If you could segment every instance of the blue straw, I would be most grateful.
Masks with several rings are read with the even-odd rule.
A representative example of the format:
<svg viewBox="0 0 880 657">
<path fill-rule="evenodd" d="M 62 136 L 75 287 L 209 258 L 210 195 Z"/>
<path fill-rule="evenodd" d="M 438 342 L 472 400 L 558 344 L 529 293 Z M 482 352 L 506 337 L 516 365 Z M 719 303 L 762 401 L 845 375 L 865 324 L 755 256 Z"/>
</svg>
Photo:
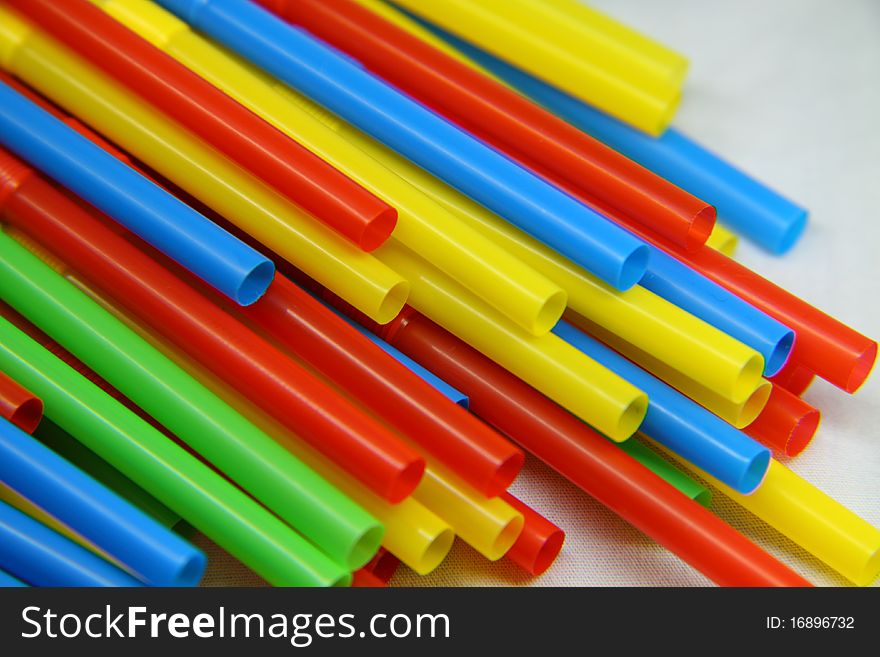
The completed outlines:
<svg viewBox="0 0 880 657">
<path fill-rule="evenodd" d="M 759 487 L 769 467 L 771 455 L 769 450 L 652 375 L 566 322 L 561 322 L 552 330 L 555 334 L 582 352 L 647 393 L 649 400 L 648 410 L 640 431 L 740 493 L 749 494 Z"/>
<path fill-rule="evenodd" d="M 0 417 L 0 480 L 123 565 L 147 583 L 156 586 L 194 586 L 200 581 L 207 564 L 206 555 L 179 536 L 83 472 L 34 438 Z"/>
<path fill-rule="evenodd" d="M 160 4 L 211 37 L 240 54 L 378 140 L 619 289 L 627 289 L 636 284 L 644 272 L 649 253 L 644 244 L 603 217 L 363 69 L 360 65 L 302 30 L 289 25 L 247 0 L 158 0 Z"/>
<path fill-rule="evenodd" d="M 807 211 L 728 163 L 673 128 L 669 128 L 661 137 L 655 138 L 641 132 L 457 37 L 408 13 L 474 61 L 539 104 L 600 141 L 699 198 L 715 206 L 719 217 L 731 228 L 772 253 L 781 254 L 789 250 L 802 234 L 807 222 Z"/>
<path fill-rule="evenodd" d="M 91 552 L 5 503 L 0 502 L 0 568 L 34 586 L 61 587 L 137 587 L 142 585 L 139 581 Z"/>
<path fill-rule="evenodd" d="M 117 221 L 222 293 L 242 305 L 251 304 L 263 294 L 274 276 L 274 266 L 271 261 L 243 243 L 179 200 L 45 111 L 5 84 L 0 83 L 0 143 Z"/>
<path fill-rule="evenodd" d="M 4 571 L 0 570 L 0 588 L 14 588 L 27 587 L 28 585 L 16 578 L 10 575 Z"/>
</svg>

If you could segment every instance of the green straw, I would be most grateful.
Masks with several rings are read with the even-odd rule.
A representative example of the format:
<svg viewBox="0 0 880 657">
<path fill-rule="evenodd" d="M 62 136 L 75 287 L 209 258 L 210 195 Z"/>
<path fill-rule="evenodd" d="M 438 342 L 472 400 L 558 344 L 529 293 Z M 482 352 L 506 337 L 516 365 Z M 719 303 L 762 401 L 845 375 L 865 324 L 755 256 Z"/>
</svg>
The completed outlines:
<svg viewBox="0 0 880 657">
<path fill-rule="evenodd" d="M 633 438 L 622 443 L 616 443 L 620 448 L 648 469 L 691 499 L 708 508 L 711 506 L 712 495 L 710 490 L 696 481 L 656 452 L 636 439 Z"/>
<path fill-rule="evenodd" d="M 352 570 L 365 565 L 381 544 L 383 529 L 379 522 L 283 448 L 66 279 L 5 233 L 0 232 L 0 296 L 17 310 L 195 450 L 236 483 L 316 545 L 333 560 Z"/>
<path fill-rule="evenodd" d="M 132 481 L 49 419 L 44 419 L 33 434 L 35 438 L 87 474 L 152 517 L 158 522 L 170 528 L 179 522 L 180 516 Z"/>
<path fill-rule="evenodd" d="M 13 377 L 45 402 L 45 415 L 99 456 L 143 488 L 269 582 L 277 586 L 327 586 L 349 584 L 350 575 L 267 510 L 65 363 L 0 316 L 0 369 Z"/>
</svg>

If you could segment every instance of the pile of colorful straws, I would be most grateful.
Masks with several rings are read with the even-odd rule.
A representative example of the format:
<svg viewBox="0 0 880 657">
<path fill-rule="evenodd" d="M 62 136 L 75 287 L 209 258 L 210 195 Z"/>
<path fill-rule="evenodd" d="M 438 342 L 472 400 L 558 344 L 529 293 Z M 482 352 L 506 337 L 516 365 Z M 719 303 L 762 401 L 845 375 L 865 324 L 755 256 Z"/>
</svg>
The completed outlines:
<svg viewBox="0 0 880 657">
<path fill-rule="evenodd" d="M 730 259 L 736 232 L 779 254 L 792 247 L 805 226 L 806 212 L 670 128 L 688 66 L 683 57 L 573 0 L 1 0 L 0 10 L 0 413 L 0 585 L 196 585 L 208 564 L 176 524 L 195 528 L 273 585 L 385 585 L 398 562 L 424 575 L 444 561 L 456 535 L 490 561 L 506 557 L 534 576 L 548 569 L 563 545 L 564 531 L 507 492 L 529 452 L 720 586 L 806 586 L 810 584 L 711 513 L 705 480 L 859 586 L 871 583 L 880 571 L 880 532 L 773 459 L 802 452 L 819 426 L 819 412 L 799 397 L 816 375 L 851 394 L 863 384 L 876 358 L 877 344 Z"/>
</svg>

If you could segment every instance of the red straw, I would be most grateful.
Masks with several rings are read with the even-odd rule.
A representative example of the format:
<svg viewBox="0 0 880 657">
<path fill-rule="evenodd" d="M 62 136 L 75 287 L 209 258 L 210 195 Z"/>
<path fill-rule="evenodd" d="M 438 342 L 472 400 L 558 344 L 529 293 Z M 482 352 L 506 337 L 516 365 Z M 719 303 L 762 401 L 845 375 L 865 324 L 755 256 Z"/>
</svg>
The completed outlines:
<svg viewBox="0 0 880 657">
<path fill-rule="evenodd" d="M 385 548 L 381 548 L 373 558 L 364 568 L 372 573 L 383 582 L 387 584 L 392 578 L 396 572 L 401 562 L 396 556 L 389 552 Z"/>
<path fill-rule="evenodd" d="M 744 429 L 745 433 L 765 445 L 791 458 L 799 454 L 809 445 L 817 430 L 821 419 L 820 411 L 790 392 L 774 384 L 770 397 L 766 405 L 754 422 Z"/>
<path fill-rule="evenodd" d="M 783 388 L 795 395 L 800 396 L 806 391 L 814 380 L 815 376 L 812 372 L 790 359 L 785 366 L 775 375 L 769 379 L 775 385 Z"/>
<path fill-rule="evenodd" d="M 312 33 L 355 58 L 373 72 L 468 131 L 530 167 L 546 168 L 578 188 L 579 192 L 617 209 L 626 224 L 636 223 L 657 233 L 688 249 L 698 248 L 705 242 L 714 224 L 714 208 L 603 144 L 501 84 L 497 83 L 350 0 L 261 0 L 263 4 L 291 22 L 304 27 Z"/>
<path fill-rule="evenodd" d="M 236 320 L 110 228 L 97 210 L 77 203 L 71 196 L 28 169 L 4 150 L 0 164 L 7 190 L 13 188 L 2 209 L 3 218 L 59 257 L 138 318 L 251 400 L 386 500 L 396 503 L 409 495 L 420 480 L 425 465 L 422 457 L 381 424 L 290 358 Z"/>
<path fill-rule="evenodd" d="M 712 580 L 723 586 L 811 586 L 808 582 L 765 552 L 702 506 L 683 495 L 569 413 L 507 371 L 423 316 L 411 310 L 382 331 L 396 347 L 468 395 L 474 413 L 513 439 L 579 487 Z"/>
<path fill-rule="evenodd" d="M 501 497 L 523 515 L 525 521 L 522 531 L 514 544 L 504 556 L 509 559 L 533 576 L 538 576 L 542 574 L 552 565 L 562 548 L 565 540 L 565 535 L 564 531 L 516 497 L 509 493 L 505 493 Z"/>
<path fill-rule="evenodd" d="M 4 373 L 0 371 L 0 416 L 27 433 L 32 433 L 42 419 L 43 407 L 42 401 Z"/>
<path fill-rule="evenodd" d="M 304 209 L 367 251 L 377 248 L 389 237 L 396 223 L 396 210 L 185 67 L 85 0 L 22 0 L 11 0 L 9 4 L 56 38 L 245 168 L 278 190 Z"/>
<path fill-rule="evenodd" d="M 351 587 L 358 588 L 382 588 L 386 587 L 386 581 L 385 583 L 365 567 L 354 572 L 352 580 Z"/>
</svg>

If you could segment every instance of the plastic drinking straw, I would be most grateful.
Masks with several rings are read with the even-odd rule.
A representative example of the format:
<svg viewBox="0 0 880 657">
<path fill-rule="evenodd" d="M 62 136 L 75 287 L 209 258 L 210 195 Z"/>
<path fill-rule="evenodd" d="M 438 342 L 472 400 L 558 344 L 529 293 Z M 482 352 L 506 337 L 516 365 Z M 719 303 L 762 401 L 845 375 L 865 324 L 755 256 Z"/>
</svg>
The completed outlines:
<svg viewBox="0 0 880 657">
<path fill-rule="evenodd" d="M 738 237 L 735 233 L 723 226 L 720 222 L 716 222 L 712 232 L 706 242 L 706 246 L 716 250 L 731 258 L 735 255 L 738 245 Z"/>
<path fill-rule="evenodd" d="M 498 246 L 483 237 L 317 119 L 290 99 L 288 89 L 255 67 L 198 35 L 173 15 L 146 0 L 98 0 L 101 7 L 127 26 L 231 96 L 270 123 L 397 208 L 399 215 L 393 238 L 420 251 L 429 253 L 431 261 L 450 276 L 532 332 L 547 332 L 558 319 L 565 304 L 564 294 L 554 285 Z"/>
<path fill-rule="evenodd" d="M 380 543 L 382 528 L 375 520 L 198 383 L 97 304 L 5 234 L 0 237 L 0 269 L 3 273 L 0 294 L 7 302 L 50 335 L 230 477 L 334 558 L 351 569 L 366 563 Z"/>
<path fill-rule="evenodd" d="M 17 578 L 13 577 L 4 571 L 0 570 L 0 588 L 15 588 L 26 587 L 29 586 Z"/>
<path fill-rule="evenodd" d="M 749 494 L 759 487 L 767 469 L 771 454 L 769 450 L 707 411 L 700 406 L 647 372 L 566 322 L 561 322 L 554 330 L 558 336 L 600 363 L 644 390 L 649 396 L 648 411 L 641 429 L 643 433 L 662 443 L 685 459 L 710 472 L 739 492 Z"/>
<path fill-rule="evenodd" d="M 589 47 L 583 38 L 578 39 L 580 48 L 571 49 L 564 32 L 548 25 L 542 31 L 541 22 L 543 17 L 519 3 L 494 3 L 489 0 L 450 0 L 441 5 L 410 0 L 398 0 L 395 4 L 402 6 L 423 18 L 537 75 L 652 135 L 661 133 L 672 119 L 680 97 L 680 88 L 675 84 L 637 84 L 620 76 L 618 70 L 609 70 L 607 64 L 583 53 L 597 53 L 595 46 Z"/>
<path fill-rule="evenodd" d="M 246 397 L 240 394 L 199 365 L 178 351 L 172 354 L 176 362 L 230 405 L 299 458 L 333 485 L 366 509 L 382 523 L 385 529 L 382 545 L 418 573 L 424 575 L 434 570 L 445 558 L 452 546 L 455 536 L 451 527 L 443 520 L 414 499 L 409 497 L 393 505 L 375 495 L 273 418 L 259 409 Z"/>
<path fill-rule="evenodd" d="M 11 2 L 10 6 L 139 95 L 289 198 L 302 208 L 365 250 L 370 251 L 389 237 L 396 223 L 396 210 L 352 181 L 304 147 L 266 123 L 218 89 L 127 29 L 84 0 L 60 3 L 38 1 Z"/>
<path fill-rule="evenodd" d="M 572 325 L 594 337 L 635 363 L 641 368 L 735 427 L 741 429 L 755 420 L 766 404 L 771 392 L 771 383 L 765 379 L 758 378 L 751 389 L 742 398 L 735 400 L 688 378 L 661 362 L 652 355 L 627 343 L 611 332 L 576 314 L 570 314 L 566 317 Z"/>
<path fill-rule="evenodd" d="M 472 412 L 513 439 L 583 490 L 721 586 L 809 586 L 808 582 L 759 548 L 705 508 L 689 499 L 559 406 L 516 377 L 423 316 L 410 312 L 391 324 L 394 345 L 467 393 L 471 401 Z"/>
<path fill-rule="evenodd" d="M 504 501 L 524 516 L 523 528 L 514 544 L 504 556 L 515 563 L 532 576 L 538 576 L 542 574 L 552 565 L 562 548 L 565 540 L 565 535 L 564 531 L 510 493 L 506 493 L 501 496 Z"/>
<path fill-rule="evenodd" d="M 7 420 L 20 429 L 28 433 L 32 433 L 41 421 L 43 410 L 42 401 L 9 377 L 0 370 L 0 419 Z"/>
<path fill-rule="evenodd" d="M 329 560 L 307 541 L 247 495 L 47 351 L 5 320 L 0 319 L 0 368 L 12 374 L 45 400 L 50 418 L 96 453 L 269 582 L 277 586 L 329 586 L 349 583 L 349 573 Z"/>
<path fill-rule="evenodd" d="M 560 251 L 619 289 L 627 289 L 636 283 L 645 270 L 647 252 L 637 240 L 502 155 L 364 70 L 355 62 L 300 29 L 293 28 L 246 0 L 204 1 L 162 0 L 159 4 L 246 58 L 399 152 Z"/>
<path fill-rule="evenodd" d="M 803 394 L 809 388 L 815 377 L 814 373 L 790 360 L 783 369 L 769 379 L 775 385 L 781 387 L 799 396 Z"/>
<path fill-rule="evenodd" d="M 180 516 L 132 481 L 49 419 L 45 419 L 34 435 L 40 442 L 109 489 L 141 510 L 165 527 L 171 528 L 180 521 Z"/>
<path fill-rule="evenodd" d="M 421 458 L 378 423 L 357 410 L 281 353 L 120 237 L 39 178 L 34 176 L 21 183 L 16 194 L 9 197 L 6 215 L 13 224 L 31 233 L 109 292 L 150 325 L 249 396 L 261 391 L 255 401 L 387 499 L 397 502 L 413 489 L 423 468 Z M 308 351 L 307 361 L 379 410 L 415 441 L 490 496 L 507 487 L 524 461 L 521 451 L 465 413 L 450 407 L 442 396 L 424 392 L 424 384 L 410 374 L 402 377 L 388 364 L 386 355 L 363 343 L 365 339 L 339 326 L 340 320 L 280 275 L 272 286 L 271 297 L 253 313 L 268 320 L 283 344 L 295 343 L 294 352 Z M 299 408 L 290 394 L 301 389 Z M 22 179 L 7 175 L 8 185 Z"/>
<path fill-rule="evenodd" d="M 453 44 L 475 62 L 576 127 L 666 179 L 715 206 L 719 216 L 734 230 L 773 253 L 782 254 L 795 244 L 806 226 L 808 215 L 807 211 L 735 167 L 673 128 L 668 128 L 661 136 L 652 137 L 630 127 L 601 111 L 457 38 Z"/>
<path fill-rule="evenodd" d="M 34 586 L 73 587 L 137 587 L 142 585 L 138 580 L 73 542 L 3 502 L 0 502 L 0 566 L 6 571 Z"/>
<path fill-rule="evenodd" d="M 363 568 L 370 571 L 386 584 L 391 580 L 399 567 L 400 561 L 396 556 L 384 548 L 380 548 L 374 558 Z"/>
<path fill-rule="evenodd" d="M 204 280 L 240 304 L 247 305 L 261 296 L 275 273 L 272 263 L 142 176 L 103 151 L 0 82 L 0 143 L 104 211 Z M 8 26 L 4 10 L 4 32 Z M 12 53 L 7 59 L 15 59 Z"/>
<path fill-rule="evenodd" d="M 671 367 L 711 387 L 735 390 L 754 353 L 720 330 L 695 317 L 639 286 L 622 293 L 617 292 L 568 260 L 397 155 L 364 136 L 351 133 L 346 136 L 357 141 L 357 145 L 385 164 L 497 244 L 551 279 L 568 293 L 570 308 L 592 319 L 656 356 Z M 774 355 L 770 367 L 778 367 L 787 355 L 792 333 L 783 328 L 782 338 L 772 345 L 763 343 Z"/>
<path fill-rule="evenodd" d="M 364 568 L 354 571 L 351 587 L 356 588 L 360 588 L 364 587 L 371 588 L 382 588 L 386 587 L 386 583 L 381 580 L 372 573 Z"/>
<path fill-rule="evenodd" d="M 406 299 L 408 287 L 403 279 L 373 258 L 311 218 L 263 183 L 126 92 L 117 84 L 69 52 L 30 28 L 13 13 L 0 6 L 0 16 L 5 26 L 15 20 L 26 34 L 24 41 L 10 43 L 0 31 L 0 43 L 14 50 L 14 56 L 1 63 L 11 72 L 94 127 L 131 153 L 270 247 L 378 321 L 388 321 L 397 313 Z"/>
<path fill-rule="evenodd" d="M 868 586 L 880 575 L 880 531 L 774 459 L 771 463 L 764 484 L 755 494 L 746 496 L 736 493 L 704 473 L 698 472 L 738 504 L 793 541 L 857 585 Z"/>
<path fill-rule="evenodd" d="M 758 418 L 744 429 L 744 433 L 773 449 L 789 457 L 797 456 L 808 446 L 818 429 L 821 419 L 821 412 L 796 395 L 774 384 L 769 399 Z"/>
<path fill-rule="evenodd" d="M 513 325 L 502 316 L 404 247 L 390 242 L 376 251 L 377 257 L 408 278 L 412 286 L 411 305 L 420 312 L 433 318 L 447 329 L 571 411 L 613 440 L 622 441 L 633 434 L 644 418 L 647 399 L 642 391 L 625 381 L 552 334 L 536 337 Z"/>
<path fill-rule="evenodd" d="M 371 71 L 485 142 L 511 155 L 524 166 L 538 165 L 564 177 L 601 205 L 610 205 L 629 221 L 655 231 L 687 249 L 703 246 L 715 220 L 714 208 L 597 141 L 577 128 L 558 118 L 506 86 L 489 79 L 466 64 L 452 58 L 351 0 L 305 0 L 294 2 L 275 0 L 274 7 L 283 7 L 282 15 L 356 59 Z M 503 12 L 518 10 L 508 3 Z"/>
<path fill-rule="evenodd" d="M 141 580 L 153 586 L 195 586 L 201 579 L 208 561 L 202 552 L 33 438 L 4 420 L 0 420 L 0 478 L 8 486 L 78 533 L 115 559 Z"/>
<path fill-rule="evenodd" d="M 602 13 L 582 3 L 570 0 L 521 0 L 529 7 L 543 12 L 542 19 L 551 20 L 553 31 L 567 29 L 565 45 L 576 45 L 584 51 L 590 49 L 592 56 L 598 56 L 598 52 L 607 53 L 601 60 L 603 66 L 610 67 L 619 75 L 657 84 L 679 86 L 683 83 L 688 65 L 687 59 L 682 55 Z M 579 52 L 580 57 L 586 52 Z"/>
<path fill-rule="evenodd" d="M 711 508 L 712 495 L 710 490 L 678 468 L 634 437 L 622 443 L 616 444 L 619 448 L 640 464 L 672 486 L 689 498 L 696 501 L 706 508 Z"/>
<path fill-rule="evenodd" d="M 468 409 L 468 397 L 386 342 L 365 328 L 353 321 L 348 319 L 340 313 L 340 316 L 386 353 L 402 364 L 454 403 Z"/>
<path fill-rule="evenodd" d="M 355 407 L 338 392 L 236 320 L 125 239 L 102 224 L 100 220 L 36 176 L 18 176 L 18 191 L 6 201 L 6 220 L 51 251 L 79 275 L 221 377 L 256 400 L 257 404 L 309 441 L 383 497 L 395 503 L 409 494 L 416 486 L 425 465 L 418 453 L 405 445 L 385 427 Z"/>
<path fill-rule="evenodd" d="M 501 497 L 487 498 L 479 494 L 447 470 L 429 461 L 425 476 L 412 496 L 451 525 L 456 535 L 490 561 L 496 561 L 505 555 L 515 543 L 525 525 L 523 515 Z"/>
</svg>

